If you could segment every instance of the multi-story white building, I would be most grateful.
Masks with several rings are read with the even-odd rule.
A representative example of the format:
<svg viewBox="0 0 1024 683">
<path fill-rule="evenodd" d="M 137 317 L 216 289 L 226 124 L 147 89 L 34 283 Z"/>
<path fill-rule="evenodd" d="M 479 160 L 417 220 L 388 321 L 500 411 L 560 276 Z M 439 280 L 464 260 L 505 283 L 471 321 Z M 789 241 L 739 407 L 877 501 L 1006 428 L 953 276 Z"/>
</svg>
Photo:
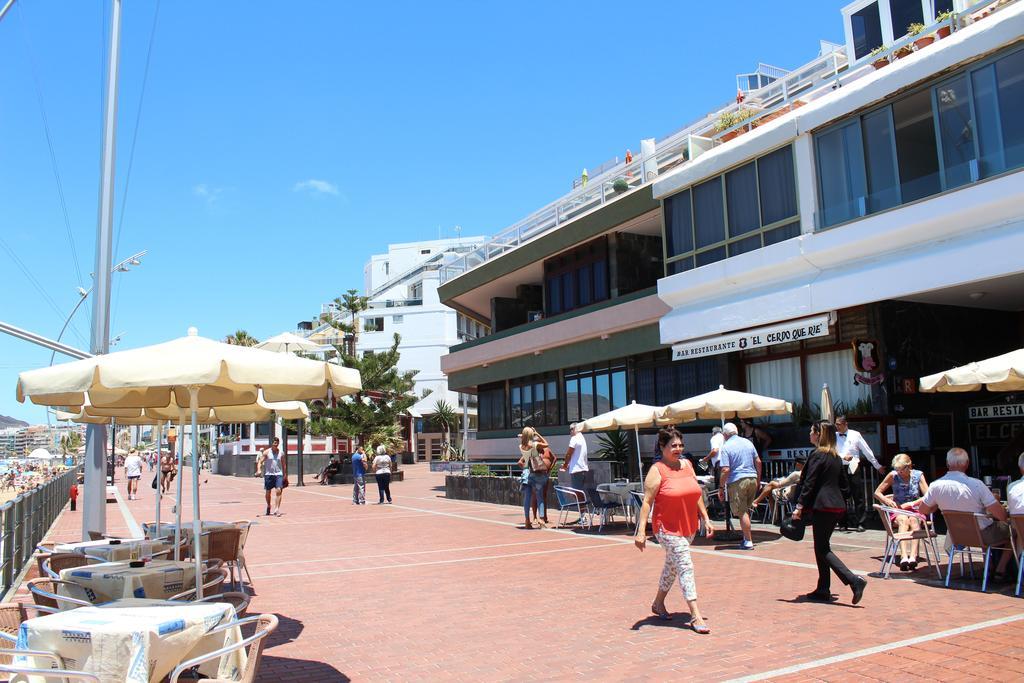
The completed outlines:
<svg viewBox="0 0 1024 683">
<path fill-rule="evenodd" d="M 481 237 L 455 238 L 389 245 L 387 253 L 372 256 L 364 267 L 364 296 L 368 297 L 369 308 L 359 314 L 356 353 L 362 355 L 387 351 L 392 346 L 395 332 L 400 335 L 398 370 L 416 372 L 414 392 L 419 399 L 409 412 L 414 421 L 409 447 L 423 461 L 440 455 L 443 435 L 429 419 L 438 401 L 447 402 L 460 416 L 465 415 L 471 432 L 476 430 L 476 397 L 450 391 L 446 377 L 440 368 L 440 359 L 453 345 L 487 335 L 490 327 L 484 321 L 442 305 L 438 297 L 439 271 L 444 264 L 479 247 L 485 240 Z M 300 332 L 324 344 L 343 344 L 344 340 L 333 327 L 324 324 L 300 323 Z M 344 322 L 350 322 L 334 303 L 322 306 L 321 314 L 331 315 Z"/>
<path fill-rule="evenodd" d="M 480 458 L 513 457 L 516 432 L 524 425 L 540 426 L 555 448 L 562 448 L 567 424 L 631 401 L 661 405 L 722 385 L 788 399 L 804 408 L 797 417 L 764 424 L 776 435 L 769 461 L 808 444 L 799 420 L 816 412 L 824 382 L 884 461 L 902 451 L 931 476 L 943 470 L 945 450 L 955 444 L 971 449 L 979 475 L 1016 475 L 1016 455 L 1024 449 L 1023 395 L 978 393 L 918 395 L 917 377 L 1023 346 L 1024 333 L 1024 1 L 858 0 L 841 10 L 847 42 L 786 73 L 765 73 L 738 101 L 650 145 L 637 161 L 619 165 L 528 217 L 442 271 L 441 301 L 460 310 L 491 317 L 492 336 L 455 347 L 441 362 L 452 388 L 480 396 L 480 428 L 470 454 Z M 649 458 L 653 436 L 648 431 L 642 455 Z M 907 36 L 910 23 L 923 25 L 920 34 Z"/>
</svg>

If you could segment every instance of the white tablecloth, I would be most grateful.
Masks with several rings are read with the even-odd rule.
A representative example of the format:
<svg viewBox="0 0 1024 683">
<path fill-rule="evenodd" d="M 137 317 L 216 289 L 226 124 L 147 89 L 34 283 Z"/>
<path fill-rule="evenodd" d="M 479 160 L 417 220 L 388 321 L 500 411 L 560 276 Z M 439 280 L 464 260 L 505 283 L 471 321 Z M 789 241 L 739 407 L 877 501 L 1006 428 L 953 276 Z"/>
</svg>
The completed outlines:
<svg viewBox="0 0 1024 683">
<path fill-rule="evenodd" d="M 109 562 L 130 559 L 132 550 L 136 548 L 141 556 L 160 552 L 172 546 L 159 541 L 154 541 L 138 538 L 136 539 L 122 539 L 121 543 L 111 544 L 109 540 L 88 541 L 75 543 L 58 544 L 54 547 L 56 552 L 80 553 L 101 558 Z"/>
<path fill-rule="evenodd" d="M 91 607 L 85 607 L 27 620 L 20 627 L 17 648 L 54 652 L 64 659 L 66 668 L 94 673 L 105 683 L 157 683 L 183 661 L 240 641 L 243 636 L 237 626 L 222 633 L 207 635 L 212 628 L 234 621 L 234 611 L 228 603 L 173 603 L 151 600 L 127 599 Z M 200 666 L 200 672 L 210 677 L 235 679 L 245 666 L 246 655 L 240 650 Z M 17 663 L 49 667 L 50 660 L 32 661 L 32 657 L 24 657 Z"/>
<path fill-rule="evenodd" d="M 60 578 L 81 587 L 86 593 L 85 598 L 92 602 L 132 598 L 166 599 L 195 586 L 195 566 L 193 562 L 165 560 L 154 560 L 134 569 L 126 562 L 111 562 L 66 569 L 60 572 Z M 60 586 L 57 593 L 71 597 L 84 597 L 65 586 Z"/>
</svg>

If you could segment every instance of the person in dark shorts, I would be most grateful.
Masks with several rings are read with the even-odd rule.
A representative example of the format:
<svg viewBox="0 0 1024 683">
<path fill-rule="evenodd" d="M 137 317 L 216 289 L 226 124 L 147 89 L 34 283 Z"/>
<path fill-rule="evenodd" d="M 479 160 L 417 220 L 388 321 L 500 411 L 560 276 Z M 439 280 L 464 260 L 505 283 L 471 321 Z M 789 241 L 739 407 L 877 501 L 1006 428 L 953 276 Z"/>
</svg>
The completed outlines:
<svg viewBox="0 0 1024 683">
<path fill-rule="evenodd" d="M 266 515 L 271 515 L 271 492 L 276 491 L 273 513 L 276 516 L 280 516 L 280 509 L 283 496 L 283 489 L 288 486 L 287 475 L 287 463 L 279 448 L 280 440 L 275 437 L 272 441 L 271 447 L 263 451 L 257 459 L 256 468 L 256 476 L 263 474 L 266 503 Z"/>
</svg>

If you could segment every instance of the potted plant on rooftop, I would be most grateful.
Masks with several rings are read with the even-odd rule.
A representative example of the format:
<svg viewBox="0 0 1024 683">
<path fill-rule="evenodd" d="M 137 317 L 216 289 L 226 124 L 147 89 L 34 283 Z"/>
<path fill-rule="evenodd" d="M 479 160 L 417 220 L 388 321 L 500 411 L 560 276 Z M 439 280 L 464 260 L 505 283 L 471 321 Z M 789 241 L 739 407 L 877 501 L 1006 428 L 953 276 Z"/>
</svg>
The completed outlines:
<svg viewBox="0 0 1024 683">
<path fill-rule="evenodd" d="M 954 14 L 951 10 L 941 12 L 937 15 L 936 20 L 939 23 L 948 21 L 952 18 Z M 949 36 L 952 30 L 951 25 L 947 25 L 940 27 L 937 32 L 938 39 L 941 39 Z"/>
<path fill-rule="evenodd" d="M 922 35 L 926 28 L 924 24 L 920 23 L 913 23 L 908 26 L 907 32 L 909 36 L 920 36 L 914 41 L 915 49 L 920 50 L 931 44 L 935 39 L 934 35 L 930 34 Z"/>
<path fill-rule="evenodd" d="M 882 68 L 889 64 L 889 59 L 885 54 L 888 50 L 888 46 L 883 45 L 874 49 L 869 55 L 874 58 L 871 65 L 877 70 Z"/>
</svg>

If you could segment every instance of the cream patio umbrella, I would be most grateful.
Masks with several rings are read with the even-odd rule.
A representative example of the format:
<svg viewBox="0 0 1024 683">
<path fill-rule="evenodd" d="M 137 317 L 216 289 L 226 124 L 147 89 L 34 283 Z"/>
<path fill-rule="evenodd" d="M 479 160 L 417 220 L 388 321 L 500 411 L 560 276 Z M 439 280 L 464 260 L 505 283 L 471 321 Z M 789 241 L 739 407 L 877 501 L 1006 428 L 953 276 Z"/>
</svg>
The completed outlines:
<svg viewBox="0 0 1024 683">
<path fill-rule="evenodd" d="M 293 333 L 286 332 L 275 336 L 255 345 L 255 348 L 276 352 L 315 352 L 323 350 L 323 346 Z"/>
<path fill-rule="evenodd" d="M 252 348 L 231 345 L 199 337 L 195 328 L 189 328 L 187 336 L 160 344 L 102 355 L 19 374 L 17 397 L 21 403 L 27 397 L 35 404 L 80 409 L 88 403 L 92 415 L 104 409 L 160 409 L 175 406 L 181 411 L 190 410 L 194 435 L 198 431 L 199 413 L 202 408 L 256 404 L 261 393 L 266 401 L 315 399 L 325 396 L 330 388 L 338 396 L 356 392 L 361 386 L 358 371 L 333 364 Z M 193 523 L 194 536 L 200 536 L 197 449 L 193 448 L 193 508 L 196 513 Z"/>
<path fill-rule="evenodd" d="M 820 419 L 832 422 L 834 421 L 834 405 L 830 390 L 826 382 L 822 388 L 820 411 Z"/>
<path fill-rule="evenodd" d="M 725 417 L 753 417 L 792 413 L 792 404 L 784 400 L 725 389 L 722 384 L 718 389 L 668 405 L 661 409 L 658 418 L 661 423 L 674 423 L 705 419 L 720 419 L 724 425 Z"/>
<path fill-rule="evenodd" d="M 975 362 L 921 378 L 919 383 L 921 392 L 960 392 L 979 391 L 985 388 L 991 391 L 1011 391 L 1024 390 L 1024 347 L 989 359 Z"/>
<path fill-rule="evenodd" d="M 640 427 L 650 427 L 658 425 L 658 417 L 662 408 L 637 403 L 633 400 L 632 404 L 589 418 L 576 426 L 581 432 L 596 431 L 605 431 L 617 429 L 632 429 L 635 435 L 639 477 L 643 480 L 643 474 L 638 431 Z"/>
</svg>

